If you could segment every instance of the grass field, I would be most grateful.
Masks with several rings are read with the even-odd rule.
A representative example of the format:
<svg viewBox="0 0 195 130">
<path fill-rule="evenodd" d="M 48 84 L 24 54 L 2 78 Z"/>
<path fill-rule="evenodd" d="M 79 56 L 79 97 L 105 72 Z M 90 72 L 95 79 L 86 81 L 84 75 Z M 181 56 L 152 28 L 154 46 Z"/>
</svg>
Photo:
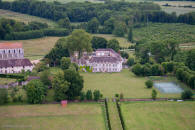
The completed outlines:
<svg viewBox="0 0 195 130">
<path fill-rule="evenodd" d="M 46 19 L 38 17 L 25 14 L 15 12 L 7 10 L 4 10 L 0 9 L 0 18 L 6 18 L 13 19 L 17 21 L 26 23 L 27 24 L 29 22 L 35 21 L 45 23 L 47 23 L 49 27 L 53 28 L 58 26 L 58 24 L 53 21 Z"/>
<path fill-rule="evenodd" d="M 40 129 L 51 130 L 55 129 L 57 130 L 61 129 L 72 130 L 102 130 L 106 129 L 105 125 L 103 109 L 101 104 L 93 103 L 70 103 L 66 108 L 62 107 L 58 104 L 42 105 L 22 105 L 4 106 L 0 106 L 0 129 L 31 129 L 35 130 Z"/>
<path fill-rule="evenodd" d="M 121 103 L 121 107 L 122 113 L 127 130 L 194 130 L 195 128 L 195 102 L 135 102 L 131 103 Z"/>
<path fill-rule="evenodd" d="M 121 47 L 128 47 L 133 44 L 126 39 L 127 38 L 119 37 L 115 36 L 111 34 L 93 34 L 93 36 L 96 36 L 105 38 L 106 40 L 117 39 L 119 42 Z"/>
<path fill-rule="evenodd" d="M 191 6 L 195 7 L 195 2 L 185 1 L 155 1 L 153 2 L 159 5 L 160 5 L 163 11 L 167 12 L 168 13 L 176 12 L 177 15 L 188 13 L 194 11 L 195 11 L 195 8 L 191 8 L 177 7 L 180 6 L 186 6 L 193 5 Z M 172 6 L 176 6 L 174 7 L 169 7 L 171 6 L 167 7 L 161 5 L 163 5 L 167 4 L 167 3 Z"/>
<path fill-rule="evenodd" d="M 84 90 L 86 91 L 90 89 L 93 90 L 97 89 L 100 90 L 104 97 L 114 97 L 114 96 L 117 92 L 118 94 L 123 93 L 125 98 L 151 98 L 151 95 L 152 89 L 147 89 L 145 86 L 145 81 L 148 79 L 145 77 L 138 77 L 136 76 L 131 72 L 127 69 L 125 69 L 121 71 L 123 72 L 117 73 L 86 73 L 82 72 L 81 75 L 83 76 L 84 80 Z M 160 93 L 157 89 L 158 93 L 157 97 L 167 97 L 171 98 L 180 97 L 180 94 L 164 94 Z"/>
<path fill-rule="evenodd" d="M 20 40 L 10 41 L 13 42 L 19 42 L 23 43 L 24 55 L 25 57 L 31 59 L 29 60 L 34 60 L 42 58 L 53 48 L 56 42 L 60 37 L 45 37 L 43 38 L 36 39 L 24 40 Z M 8 41 L 0 41 L 1 42 L 10 42 Z"/>
<path fill-rule="evenodd" d="M 122 127 L 119 116 L 116 104 L 115 102 L 109 101 L 108 104 L 109 118 L 110 116 L 111 129 L 114 130 L 122 130 Z"/>
<path fill-rule="evenodd" d="M 149 23 L 149 25 L 144 27 L 134 29 L 133 34 L 134 32 L 134 39 L 137 40 L 142 40 L 150 42 L 155 41 L 161 41 L 170 39 L 174 39 L 179 43 L 194 43 L 195 41 L 195 26 L 193 25 L 182 24 L 168 23 Z"/>
</svg>

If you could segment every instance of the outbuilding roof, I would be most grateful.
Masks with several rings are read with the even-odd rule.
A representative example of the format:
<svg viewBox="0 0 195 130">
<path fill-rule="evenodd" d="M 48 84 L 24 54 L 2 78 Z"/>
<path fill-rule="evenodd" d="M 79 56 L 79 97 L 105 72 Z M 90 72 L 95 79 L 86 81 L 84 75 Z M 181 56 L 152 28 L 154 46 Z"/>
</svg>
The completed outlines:
<svg viewBox="0 0 195 130">
<path fill-rule="evenodd" d="M 33 65 L 30 61 L 29 59 L 11 59 L 7 60 L 0 60 L 0 68 L 14 67 L 31 66 Z"/>
<path fill-rule="evenodd" d="M 14 42 L 16 43 L 0 43 L 0 49 L 13 49 L 22 48 L 22 43 Z"/>
</svg>

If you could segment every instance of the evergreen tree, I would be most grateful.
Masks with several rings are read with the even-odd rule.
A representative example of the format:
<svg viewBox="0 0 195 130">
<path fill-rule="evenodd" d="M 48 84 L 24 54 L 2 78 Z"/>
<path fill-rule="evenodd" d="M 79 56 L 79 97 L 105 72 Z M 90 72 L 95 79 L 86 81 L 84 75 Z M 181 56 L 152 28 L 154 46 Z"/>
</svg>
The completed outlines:
<svg viewBox="0 0 195 130">
<path fill-rule="evenodd" d="M 133 31 L 132 27 L 131 27 L 128 32 L 128 40 L 131 42 L 133 42 L 133 33 L 132 29 Z"/>
</svg>

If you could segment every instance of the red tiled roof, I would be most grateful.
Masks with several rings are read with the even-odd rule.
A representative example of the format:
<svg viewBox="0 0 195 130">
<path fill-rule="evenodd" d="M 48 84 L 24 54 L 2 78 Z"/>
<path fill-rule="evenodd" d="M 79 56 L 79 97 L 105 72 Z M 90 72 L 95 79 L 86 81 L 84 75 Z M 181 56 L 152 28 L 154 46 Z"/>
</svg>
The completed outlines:
<svg viewBox="0 0 195 130">
<path fill-rule="evenodd" d="M 19 43 L 15 42 L 17 43 L 0 43 L 0 49 L 11 49 L 22 48 L 22 43 Z"/>
</svg>

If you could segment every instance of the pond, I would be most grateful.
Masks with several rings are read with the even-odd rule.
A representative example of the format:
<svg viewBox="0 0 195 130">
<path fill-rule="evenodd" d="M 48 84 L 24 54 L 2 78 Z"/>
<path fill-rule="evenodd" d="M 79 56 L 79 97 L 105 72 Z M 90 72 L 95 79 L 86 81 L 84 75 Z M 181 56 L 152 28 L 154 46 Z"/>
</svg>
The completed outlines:
<svg viewBox="0 0 195 130">
<path fill-rule="evenodd" d="M 180 85 L 174 82 L 155 82 L 154 85 L 154 87 L 158 89 L 161 93 L 171 93 L 169 94 L 174 93 L 179 93 L 183 92 L 183 90 Z"/>
</svg>

